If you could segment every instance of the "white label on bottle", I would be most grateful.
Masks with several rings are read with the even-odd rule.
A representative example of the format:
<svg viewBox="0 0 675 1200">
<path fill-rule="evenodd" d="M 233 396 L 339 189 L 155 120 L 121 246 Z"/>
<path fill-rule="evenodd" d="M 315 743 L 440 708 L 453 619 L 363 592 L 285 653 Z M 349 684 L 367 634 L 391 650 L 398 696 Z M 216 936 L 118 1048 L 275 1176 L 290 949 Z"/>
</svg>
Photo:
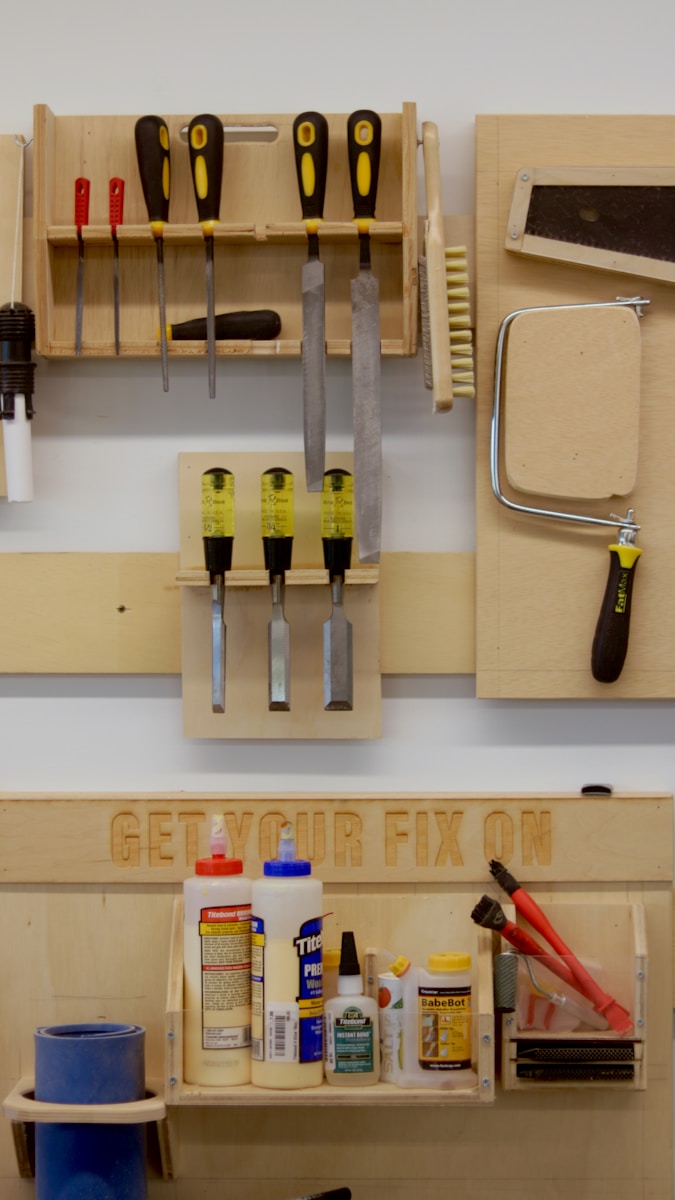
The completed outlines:
<svg viewBox="0 0 675 1200">
<path fill-rule="evenodd" d="M 250 904 L 209 906 L 201 909 L 199 927 L 201 957 L 202 1009 L 206 1012 L 239 1012 L 250 1006 Z M 234 1049 L 250 1045 L 250 1025 L 220 1026 L 204 1020 L 202 1032 L 202 1049 L 207 1050 Z"/>
<path fill-rule="evenodd" d="M 297 1062 L 299 1054 L 299 1014 L 298 1005 L 285 1002 L 270 1002 L 266 1008 L 267 1025 L 266 1029 L 267 1037 L 266 1057 L 267 1061 L 286 1062 Z"/>
</svg>

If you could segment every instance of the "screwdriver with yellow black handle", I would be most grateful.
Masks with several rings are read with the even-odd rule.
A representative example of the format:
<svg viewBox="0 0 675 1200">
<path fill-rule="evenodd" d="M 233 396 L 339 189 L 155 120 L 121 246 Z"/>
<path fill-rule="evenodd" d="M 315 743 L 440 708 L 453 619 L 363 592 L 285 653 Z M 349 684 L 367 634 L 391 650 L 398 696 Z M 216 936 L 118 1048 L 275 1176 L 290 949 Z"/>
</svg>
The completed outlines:
<svg viewBox="0 0 675 1200">
<path fill-rule="evenodd" d="M 140 176 L 150 225 L 156 244 L 159 314 L 163 391 L 169 391 L 168 362 L 168 350 L 166 332 L 166 309 L 163 230 L 168 221 L 171 181 L 169 131 L 166 122 L 159 116 L 147 115 L 139 118 L 135 126 L 135 142 Z"/>
<path fill-rule="evenodd" d="M 223 165 L 224 135 L 222 121 L 213 114 L 203 114 L 193 118 L 188 127 L 188 142 L 192 175 L 199 220 L 201 224 L 205 242 L 207 314 L 206 323 L 208 366 L 209 398 L 215 398 L 215 343 L 216 339 L 215 320 L 214 243 L 214 227 L 219 221 Z"/>
<path fill-rule="evenodd" d="M 329 574 L 332 603 L 331 617 L 323 626 L 324 707 L 327 711 L 351 711 L 353 707 L 353 675 L 352 626 L 346 617 L 343 605 L 343 590 L 346 571 L 350 568 L 353 533 L 353 476 L 346 470 L 332 469 L 324 472 L 321 512 L 321 531 L 323 546 L 324 564 Z"/>
<path fill-rule="evenodd" d="M 234 533 L 234 475 L 223 467 L 213 467 L 202 474 L 201 491 L 201 524 L 205 564 L 210 576 L 211 590 L 212 658 L 212 713 L 225 713 L 225 702 L 226 627 L 224 618 L 225 574 L 231 569 Z"/>
<path fill-rule="evenodd" d="M 270 711 L 290 711 L 290 627 L 284 614 L 285 573 L 291 568 L 294 527 L 294 476 L 285 468 L 274 467 L 264 472 L 261 479 L 262 530 L 265 566 L 268 572 L 272 593 L 272 615 L 268 628 L 268 690 Z"/>
<path fill-rule="evenodd" d="M 634 524 L 634 510 L 629 508 L 625 521 L 632 524 L 621 526 L 617 543 L 609 545 L 610 563 L 606 586 L 593 640 L 591 661 L 592 675 L 598 682 L 611 683 L 617 680 L 623 668 L 628 648 L 633 586 L 637 561 L 642 552 L 635 544 L 638 528 Z"/>
</svg>

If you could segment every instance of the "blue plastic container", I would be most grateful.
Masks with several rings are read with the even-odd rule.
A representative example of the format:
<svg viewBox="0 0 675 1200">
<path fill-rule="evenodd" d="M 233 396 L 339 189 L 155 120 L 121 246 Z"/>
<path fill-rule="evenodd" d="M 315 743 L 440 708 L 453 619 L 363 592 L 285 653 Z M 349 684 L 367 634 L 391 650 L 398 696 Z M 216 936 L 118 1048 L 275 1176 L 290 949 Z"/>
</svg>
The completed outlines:
<svg viewBox="0 0 675 1200">
<path fill-rule="evenodd" d="M 75 1104 L 100 1104 L 123 1103 L 145 1099 L 144 1029 L 135 1025 L 88 1024 L 42 1027 L 35 1030 L 35 1099 L 52 1103 Z M 147 1200 L 145 1158 L 145 1124 L 124 1125 L 68 1123 L 35 1124 L 36 1200 Z"/>
</svg>

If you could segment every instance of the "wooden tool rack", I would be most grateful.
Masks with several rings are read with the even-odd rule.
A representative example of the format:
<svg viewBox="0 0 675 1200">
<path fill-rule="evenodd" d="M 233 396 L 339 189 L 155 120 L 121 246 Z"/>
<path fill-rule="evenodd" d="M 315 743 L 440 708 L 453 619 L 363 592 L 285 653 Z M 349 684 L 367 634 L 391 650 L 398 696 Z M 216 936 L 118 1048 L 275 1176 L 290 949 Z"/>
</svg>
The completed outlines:
<svg viewBox="0 0 675 1200">
<path fill-rule="evenodd" d="M 85 261 L 82 356 L 113 356 L 113 243 L 108 218 L 108 183 L 115 176 L 125 181 L 124 220 L 119 227 L 121 355 L 154 356 L 159 354 L 156 250 L 143 197 L 135 151 L 135 116 L 57 116 L 44 104 L 35 107 L 35 249 L 37 282 L 36 349 L 49 358 L 74 356 L 75 305 L 78 246 L 74 212 L 74 179 L 84 176 L 91 182 L 90 223 L 82 229 Z M 292 136 L 293 114 L 220 115 L 224 125 L 225 147 L 220 222 L 214 231 L 216 312 L 273 308 L 281 317 L 281 335 L 273 341 L 219 341 L 217 354 L 271 357 L 300 355 L 302 331 L 301 268 L 307 257 L 307 235 L 302 221 Z M 380 284 L 382 355 L 414 355 L 417 345 L 417 141 L 415 104 L 405 103 L 400 113 L 382 114 L 382 151 L 375 223 L 371 229 L 373 268 Z M 354 222 L 347 152 L 347 114 L 328 114 L 329 154 L 324 218 L 319 235 L 326 276 L 326 334 L 328 355 L 348 356 L 351 351 L 350 280 L 358 271 L 358 237 Z M 164 227 L 167 321 L 171 324 L 205 315 L 204 238 L 198 223 L 185 132 L 193 115 L 165 115 L 170 134 L 171 192 L 168 224 Z M 171 356 L 204 355 L 206 342 L 169 342 Z"/>
</svg>

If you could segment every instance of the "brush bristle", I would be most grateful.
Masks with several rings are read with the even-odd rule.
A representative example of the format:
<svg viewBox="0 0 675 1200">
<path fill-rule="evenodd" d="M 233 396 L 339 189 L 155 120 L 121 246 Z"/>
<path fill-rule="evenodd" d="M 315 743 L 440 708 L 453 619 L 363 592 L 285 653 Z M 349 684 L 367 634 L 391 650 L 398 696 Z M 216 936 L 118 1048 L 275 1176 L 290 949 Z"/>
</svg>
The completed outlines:
<svg viewBox="0 0 675 1200">
<path fill-rule="evenodd" d="M 513 895 L 514 892 L 519 889 L 520 885 L 513 875 L 509 872 L 505 866 L 497 860 L 491 860 L 489 864 L 489 868 L 492 875 L 498 883 L 509 895 Z"/>
<path fill-rule="evenodd" d="M 484 895 L 474 908 L 471 914 L 472 920 L 477 924 L 500 932 L 507 925 L 506 917 L 499 902 L 489 896 Z"/>
<path fill-rule="evenodd" d="M 466 246 L 453 246 L 445 249 L 448 322 L 451 351 L 452 388 L 454 396 L 460 396 L 470 399 L 475 399 L 475 383 L 472 340 L 468 264 Z"/>
</svg>

